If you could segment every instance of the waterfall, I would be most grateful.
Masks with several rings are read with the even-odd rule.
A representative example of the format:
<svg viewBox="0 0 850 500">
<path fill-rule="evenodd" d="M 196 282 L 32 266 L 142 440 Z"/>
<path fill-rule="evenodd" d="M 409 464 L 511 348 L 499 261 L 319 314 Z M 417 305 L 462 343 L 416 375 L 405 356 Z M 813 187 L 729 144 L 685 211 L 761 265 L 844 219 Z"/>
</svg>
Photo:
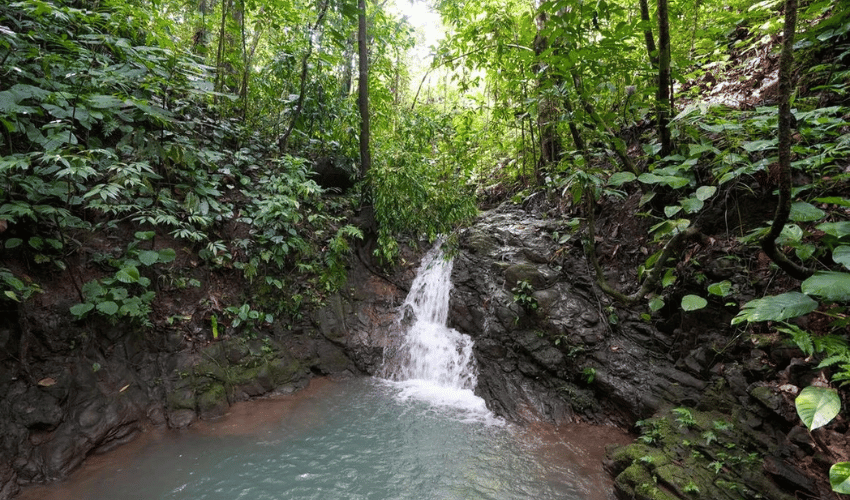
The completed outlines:
<svg viewBox="0 0 850 500">
<path fill-rule="evenodd" d="M 408 395 L 445 405 L 485 411 L 484 402 L 472 393 L 477 383 L 476 366 L 472 351 L 473 342 L 470 337 L 447 326 L 451 281 L 452 261 L 445 256 L 440 242 L 424 256 L 408 295 L 400 311 L 398 323 L 401 334 L 398 347 L 385 361 L 383 371 L 385 378 L 405 384 L 412 394 Z"/>
</svg>

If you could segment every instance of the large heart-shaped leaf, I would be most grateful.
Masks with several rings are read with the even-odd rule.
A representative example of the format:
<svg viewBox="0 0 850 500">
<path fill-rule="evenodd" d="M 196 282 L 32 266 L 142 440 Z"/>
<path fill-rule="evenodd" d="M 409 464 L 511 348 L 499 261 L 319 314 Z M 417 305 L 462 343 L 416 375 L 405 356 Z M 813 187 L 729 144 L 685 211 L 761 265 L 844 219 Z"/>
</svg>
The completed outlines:
<svg viewBox="0 0 850 500">
<path fill-rule="evenodd" d="M 795 400 L 795 405 L 799 416 L 804 424 L 810 431 L 823 426 L 830 422 L 840 412 L 840 399 L 837 392 L 833 389 L 823 387 L 809 386 L 802 390 Z"/>
<path fill-rule="evenodd" d="M 850 462 L 840 462 L 835 464 L 830 468 L 829 475 L 830 483 L 833 490 L 834 491 L 841 494 L 850 494 Z"/>
</svg>

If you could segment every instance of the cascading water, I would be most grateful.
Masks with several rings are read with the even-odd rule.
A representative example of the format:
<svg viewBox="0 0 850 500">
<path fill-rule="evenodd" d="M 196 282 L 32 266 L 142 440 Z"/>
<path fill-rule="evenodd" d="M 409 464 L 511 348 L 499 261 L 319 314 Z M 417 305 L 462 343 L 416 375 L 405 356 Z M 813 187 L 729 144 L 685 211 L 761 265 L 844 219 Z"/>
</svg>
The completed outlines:
<svg viewBox="0 0 850 500">
<path fill-rule="evenodd" d="M 399 321 L 402 338 L 399 345 L 385 361 L 383 372 L 385 378 L 401 383 L 405 388 L 401 397 L 415 397 L 442 405 L 458 407 L 476 412 L 486 412 L 484 402 L 473 393 L 477 382 L 475 361 L 472 353 L 473 342 L 470 337 L 446 326 L 447 322 L 451 284 L 452 261 L 445 256 L 440 242 L 424 256 L 408 295 L 401 309 Z"/>
</svg>

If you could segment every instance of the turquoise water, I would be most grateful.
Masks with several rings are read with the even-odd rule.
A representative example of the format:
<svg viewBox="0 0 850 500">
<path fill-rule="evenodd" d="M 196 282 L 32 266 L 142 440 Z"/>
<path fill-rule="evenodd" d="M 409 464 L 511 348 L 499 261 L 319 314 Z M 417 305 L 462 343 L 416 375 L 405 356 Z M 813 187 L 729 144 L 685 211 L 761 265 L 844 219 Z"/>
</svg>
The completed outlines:
<svg viewBox="0 0 850 500">
<path fill-rule="evenodd" d="M 251 402 L 233 424 L 201 424 L 199 429 L 181 432 L 171 431 L 137 445 L 114 459 L 104 456 L 64 484 L 29 491 L 31 497 L 43 500 L 71 498 L 95 500 L 118 499 L 185 499 L 202 500 L 319 499 L 323 500 L 456 499 L 609 499 L 599 464 L 570 464 L 578 455 L 564 443 L 556 443 L 495 419 L 481 407 L 457 405 L 456 397 L 450 406 L 410 396 L 411 390 L 421 395 L 422 387 L 365 378 L 325 384 L 275 416 L 257 415 L 263 424 L 251 427 Z"/>
</svg>

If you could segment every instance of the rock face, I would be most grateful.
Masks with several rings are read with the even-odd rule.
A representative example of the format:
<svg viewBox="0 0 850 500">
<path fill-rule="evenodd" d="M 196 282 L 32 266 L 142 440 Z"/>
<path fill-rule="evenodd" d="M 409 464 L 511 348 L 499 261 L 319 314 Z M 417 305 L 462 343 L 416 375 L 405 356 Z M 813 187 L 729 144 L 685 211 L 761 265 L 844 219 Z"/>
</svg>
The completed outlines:
<svg viewBox="0 0 850 500">
<path fill-rule="evenodd" d="M 728 326 L 730 315 L 721 308 L 683 314 L 675 310 L 651 317 L 620 308 L 595 287 L 578 238 L 558 244 L 568 232 L 564 222 L 529 214 L 517 207 L 506 205 L 482 215 L 475 224 L 460 233 L 454 267 L 450 325 L 474 338 L 479 375 L 478 392 L 495 412 L 517 421 L 541 417 L 558 423 L 577 420 L 619 425 L 642 433 L 636 444 L 611 450 L 606 466 L 614 477 L 620 498 L 659 499 L 684 498 L 794 498 L 784 491 L 795 491 L 818 497 L 828 485 L 816 485 L 794 465 L 812 446 L 802 438 L 790 395 L 779 392 L 771 365 L 780 355 L 789 360 L 780 347 L 771 355 L 756 348 L 729 356 L 726 351 L 737 334 Z M 618 269 L 605 269 L 610 281 L 619 275 Z"/>
<path fill-rule="evenodd" d="M 82 324 L 73 322 L 66 301 L 48 303 L 56 294 L 34 297 L 34 306 L 20 309 L 0 330 L 0 500 L 12 499 L 24 485 L 62 479 L 92 454 L 102 453 L 131 440 L 148 426 L 187 427 L 198 419 L 216 419 L 227 413 L 230 403 L 277 392 L 290 392 L 305 386 L 313 375 L 347 376 L 375 372 L 380 367 L 386 336 L 395 323 L 395 309 L 407 292 L 392 283 L 392 279 L 373 275 L 356 259 L 348 281 L 352 284 L 326 300 L 325 305 L 293 324 L 281 318 L 271 325 L 235 331 L 231 329 L 217 341 L 201 328 L 210 322 L 192 321 L 197 340 L 187 343 L 182 334 L 92 321 Z M 11 353 L 20 352 L 23 343 L 31 361 L 23 367 Z M 400 268 L 397 279 L 411 281 L 415 267 Z M 416 256 L 406 255 L 414 263 Z"/>
<path fill-rule="evenodd" d="M 459 235 L 460 250 L 454 265 L 451 321 L 453 327 L 474 337 L 479 371 L 479 392 L 497 412 L 520 421 L 526 412 L 558 422 L 580 419 L 629 425 L 636 419 L 648 416 L 666 404 L 696 402 L 707 383 L 672 366 L 659 366 L 657 353 L 651 349 L 663 335 L 625 311 L 616 311 L 607 298 L 595 290 L 579 242 L 565 247 L 558 244 L 556 235 L 565 233 L 564 222 L 533 217 L 518 208 L 502 206 Z"/>
</svg>

